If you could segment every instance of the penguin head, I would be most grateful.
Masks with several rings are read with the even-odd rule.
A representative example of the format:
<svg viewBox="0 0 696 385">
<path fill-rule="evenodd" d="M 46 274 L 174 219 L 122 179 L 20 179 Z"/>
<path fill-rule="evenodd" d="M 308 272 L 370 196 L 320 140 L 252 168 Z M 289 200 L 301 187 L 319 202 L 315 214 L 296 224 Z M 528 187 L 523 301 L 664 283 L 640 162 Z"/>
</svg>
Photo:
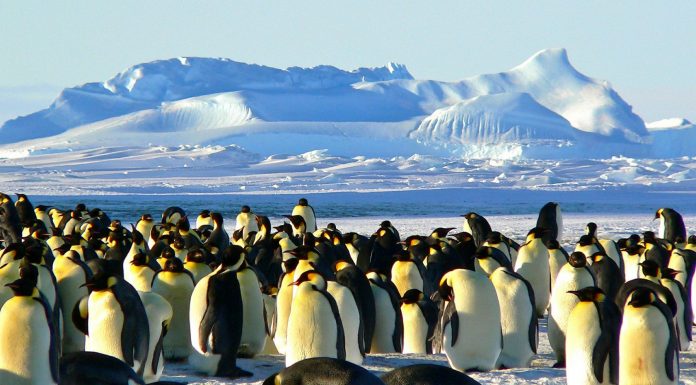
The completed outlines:
<svg viewBox="0 0 696 385">
<path fill-rule="evenodd" d="M 62 255 L 64 254 L 71 249 L 70 243 L 66 242 L 67 243 L 64 243 L 58 247 L 53 249 L 55 251 L 56 251 Z"/>
<path fill-rule="evenodd" d="M 132 226 L 132 230 L 131 235 L 133 244 L 137 245 L 141 245 L 144 244 L 144 238 L 142 234 Z"/>
<path fill-rule="evenodd" d="M 299 259 L 297 258 L 290 258 L 288 259 L 283 261 L 282 264 L 282 268 L 285 273 L 289 273 L 294 272 L 294 271 L 299 263 Z"/>
<path fill-rule="evenodd" d="M 502 240 L 502 235 L 501 233 L 497 231 L 492 231 L 494 232 L 489 233 L 487 238 L 486 238 L 485 242 L 491 245 L 501 244 Z"/>
<path fill-rule="evenodd" d="M 643 233 L 643 242 L 647 244 L 656 244 L 657 242 L 657 240 L 654 232 L 650 231 L 647 231 Z"/>
<path fill-rule="evenodd" d="M 304 232 L 306 225 L 305 221 L 303 217 L 299 215 L 285 215 L 284 217 L 288 219 L 291 223 L 293 228 L 294 228 L 302 232 Z"/>
<path fill-rule="evenodd" d="M 681 273 L 682 272 L 668 267 L 667 268 L 663 268 L 661 271 L 661 276 L 670 280 L 674 280 L 679 273 Z"/>
<path fill-rule="evenodd" d="M 602 263 L 607 255 L 603 252 L 599 251 L 601 252 L 596 252 L 590 256 L 590 260 L 594 263 L 592 264 L 601 263 Z"/>
<path fill-rule="evenodd" d="M 480 216 L 476 213 L 474 212 L 470 212 L 461 216 L 464 217 L 464 218 L 470 221 L 470 220 L 474 220 L 478 218 Z"/>
<path fill-rule="evenodd" d="M 327 229 L 331 231 L 336 232 L 338 231 L 337 227 L 335 223 L 332 222 L 327 224 Z"/>
<path fill-rule="evenodd" d="M 536 239 L 540 239 L 549 231 L 545 229 L 540 227 L 535 227 L 528 232 L 527 239 L 529 241 Z"/>
<path fill-rule="evenodd" d="M 454 298 L 454 292 L 449 278 L 446 273 L 442 278 L 438 287 L 438 291 L 440 298 L 444 299 L 451 302 Z"/>
<path fill-rule="evenodd" d="M 631 293 L 631 298 L 627 306 L 631 306 L 635 308 L 643 307 L 651 304 L 656 301 L 656 297 L 655 293 L 651 290 L 646 288 L 638 288 Z"/>
<path fill-rule="evenodd" d="M 183 262 L 177 258 L 169 258 L 165 263 L 163 269 L 164 271 L 176 273 L 180 273 L 184 272 L 184 269 Z"/>
<path fill-rule="evenodd" d="M 215 224 L 219 227 L 221 227 L 223 224 L 224 220 L 222 214 L 221 214 L 217 212 L 214 212 L 210 215 L 213 222 Z"/>
<path fill-rule="evenodd" d="M 3 204 L 9 203 L 13 203 L 13 202 L 10 196 L 4 193 L 0 193 L 0 203 Z"/>
<path fill-rule="evenodd" d="M 204 219 L 210 217 L 211 212 L 210 211 L 210 210 L 205 209 L 200 212 L 198 216 L 199 218 L 203 218 Z"/>
<path fill-rule="evenodd" d="M 2 258 L 11 258 L 11 260 L 18 260 L 24 258 L 25 254 L 25 246 L 21 243 L 11 243 L 2 251 Z"/>
<path fill-rule="evenodd" d="M 405 261 L 409 261 L 411 260 L 411 256 L 410 253 L 405 250 L 401 250 L 397 252 L 393 255 L 393 256 L 396 261 L 405 262 Z"/>
<path fill-rule="evenodd" d="M 242 265 L 245 260 L 245 253 L 244 248 L 237 245 L 230 245 L 224 249 L 220 258 L 221 263 L 224 267 L 229 269 L 236 270 Z"/>
<path fill-rule="evenodd" d="M 301 206 L 308 206 L 309 204 L 308 205 L 308 200 L 305 198 L 300 198 L 298 202 L 298 205 Z"/>
<path fill-rule="evenodd" d="M 597 227 L 596 223 L 592 222 L 589 222 L 586 226 L 585 231 L 586 235 L 588 235 L 594 237 L 596 236 Z"/>
<path fill-rule="evenodd" d="M 278 292 L 278 288 L 274 285 L 270 284 L 266 284 L 268 285 L 264 285 L 261 289 L 263 295 L 264 294 L 273 297 L 277 296 Z"/>
<path fill-rule="evenodd" d="M 174 241 L 170 243 L 171 248 L 175 249 L 176 250 L 183 250 L 185 247 L 185 240 L 180 236 L 175 236 L 174 239 Z"/>
<path fill-rule="evenodd" d="M 241 208 L 241 213 L 251 213 L 251 209 L 250 206 L 246 205 L 243 205 Z"/>
<path fill-rule="evenodd" d="M 644 276 L 649 277 L 655 277 L 660 278 L 660 268 L 657 262 L 656 262 L 652 260 L 645 260 L 639 264 L 641 267 L 642 272 Z"/>
<path fill-rule="evenodd" d="M 319 290 L 326 290 L 327 283 L 325 279 L 322 274 L 315 270 L 309 270 L 302 273 L 295 282 L 293 282 L 289 285 L 294 286 L 299 286 L 305 282 L 309 282 Z"/>
<path fill-rule="evenodd" d="M 687 243 L 690 245 L 696 245 L 696 235 L 690 235 L 688 238 Z"/>
<path fill-rule="evenodd" d="M 147 213 L 141 216 L 140 220 L 148 223 L 153 221 L 153 218 L 151 214 Z"/>
<path fill-rule="evenodd" d="M 11 289 L 15 296 L 32 296 L 36 287 L 38 280 L 38 271 L 37 267 L 31 264 L 25 264 L 20 267 L 19 272 L 20 278 L 12 282 L 5 285 Z"/>
<path fill-rule="evenodd" d="M 582 235 L 579 240 L 578 243 L 578 245 L 582 247 L 589 246 L 593 244 L 594 244 L 594 239 L 592 236 L 588 235 Z"/>
<path fill-rule="evenodd" d="M 95 260 L 89 265 L 92 269 L 93 273 L 92 277 L 86 280 L 85 284 L 81 285 L 87 287 L 89 291 L 101 291 L 109 289 L 109 287 L 113 286 L 117 281 L 113 273 L 114 267 L 108 263 L 110 261 L 98 259 L 100 260 Z"/>
<path fill-rule="evenodd" d="M 486 246 L 480 246 L 476 251 L 474 255 L 476 259 L 484 259 L 492 257 L 493 249 L 493 248 Z"/>
<path fill-rule="evenodd" d="M 190 224 L 187 217 L 183 216 L 184 217 L 180 218 L 176 225 L 176 228 L 179 234 L 185 235 L 186 234 L 190 231 Z"/>
<path fill-rule="evenodd" d="M 411 304 L 416 303 L 425 299 L 425 296 L 423 292 L 417 289 L 410 289 L 405 292 L 403 296 L 401 297 L 400 302 L 404 304 Z"/>
<path fill-rule="evenodd" d="M 453 238 L 460 243 L 465 244 L 474 242 L 473 236 L 470 233 L 466 232 L 458 232 L 460 233 L 451 234 L 452 239 Z"/>
<path fill-rule="evenodd" d="M 24 194 L 18 193 L 14 194 L 17 196 L 17 203 L 21 202 L 28 201 L 27 196 Z"/>
<path fill-rule="evenodd" d="M 83 203 L 78 203 L 75 207 L 74 211 L 81 213 L 87 211 L 87 208 L 85 204 Z"/>
<path fill-rule="evenodd" d="M 24 261 L 37 264 L 43 264 L 43 254 L 44 250 L 43 247 L 34 240 L 33 242 L 25 246 L 25 256 Z"/>
<path fill-rule="evenodd" d="M 197 250 L 192 250 L 188 252 L 185 258 L 187 263 L 188 262 L 201 263 L 205 263 L 206 259 L 206 258 L 205 254 L 202 249 L 195 249 Z M 174 258 L 173 253 L 174 253 L 172 249 L 168 249 L 172 251 L 172 258 Z"/>
<path fill-rule="evenodd" d="M 175 258 L 175 251 L 169 246 L 165 246 L 162 250 L 161 255 L 160 253 L 160 258 L 169 259 Z M 187 253 L 190 254 L 192 253 Z"/>
<path fill-rule="evenodd" d="M 139 252 L 132 257 L 132 261 L 130 263 L 135 266 L 140 266 L 147 265 L 148 263 L 148 258 L 146 254 L 142 252 Z"/>
<path fill-rule="evenodd" d="M 558 250 L 561 248 L 560 244 L 557 240 L 553 239 L 549 239 L 546 243 L 546 246 L 548 250 Z"/>
<path fill-rule="evenodd" d="M 655 214 L 654 219 L 659 219 L 662 215 L 664 210 L 665 209 L 661 208 L 657 210 Z"/>
<path fill-rule="evenodd" d="M 434 229 L 430 236 L 432 238 L 440 239 L 446 237 L 448 233 L 455 229 L 456 228 L 451 227 L 447 228 L 440 228 L 442 227 Z"/>
<path fill-rule="evenodd" d="M 581 252 L 574 252 L 569 255 L 568 263 L 575 268 L 581 268 L 586 266 L 587 262 L 585 254 Z"/>
<path fill-rule="evenodd" d="M 337 261 L 336 261 L 333 267 L 334 267 L 334 271 L 337 272 L 354 265 L 345 260 L 339 260 Z"/>
<path fill-rule="evenodd" d="M 604 291 L 598 287 L 590 286 L 579 290 L 575 290 L 569 291 L 567 293 L 576 295 L 581 302 L 603 302 L 606 298 Z"/>
<path fill-rule="evenodd" d="M 301 245 L 292 250 L 285 251 L 294 256 L 298 259 L 305 260 L 310 260 L 318 254 L 317 250 L 312 246 L 305 245 Z"/>
</svg>

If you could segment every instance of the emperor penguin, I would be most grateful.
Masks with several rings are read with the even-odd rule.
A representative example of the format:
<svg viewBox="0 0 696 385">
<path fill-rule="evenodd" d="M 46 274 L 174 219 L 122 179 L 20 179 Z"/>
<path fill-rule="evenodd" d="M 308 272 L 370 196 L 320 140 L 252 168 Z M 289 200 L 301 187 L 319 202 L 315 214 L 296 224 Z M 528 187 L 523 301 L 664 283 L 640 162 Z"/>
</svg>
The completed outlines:
<svg viewBox="0 0 696 385">
<path fill-rule="evenodd" d="M 192 274 L 195 283 L 197 284 L 201 279 L 214 271 L 210 267 L 206 262 L 206 255 L 202 249 L 197 250 L 189 251 L 185 258 L 184 264 L 184 268 Z"/>
<path fill-rule="evenodd" d="M 17 201 L 15 201 L 15 205 L 17 212 L 20 224 L 24 228 L 30 227 L 33 222 L 37 219 L 35 211 L 33 206 L 26 195 L 17 193 Z"/>
<path fill-rule="evenodd" d="M 582 235 L 579 240 L 576 244 L 574 251 L 583 253 L 588 259 L 592 255 L 599 252 L 603 252 L 603 248 L 598 244 L 597 239 L 589 235 Z"/>
<path fill-rule="evenodd" d="M 247 264 L 246 259 L 246 252 L 241 247 L 232 245 L 230 248 L 235 249 L 242 257 L 242 262 L 236 270 L 237 278 L 239 284 L 243 309 L 242 334 L 238 351 L 238 357 L 247 358 L 251 358 L 258 354 L 263 350 L 266 338 L 266 330 L 263 322 L 264 318 L 263 314 L 264 310 L 263 296 L 261 290 L 261 284 L 257 273 L 255 269 Z"/>
<path fill-rule="evenodd" d="M 251 209 L 248 205 L 243 205 L 239 213 L 236 218 L 235 230 L 243 229 L 243 234 L 242 238 L 247 239 L 250 233 L 258 233 L 259 229 L 255 214 L 253 213 Z"/>
<path fill-rule="evenodd" d="M 155 224 L 154 220 L 151 214 L 143 214 L 136 223 L 135 227 L 138 232 L 144 236 L 149 236 L 152 232 L 153 227 L 154 229 Z"/>
<path fill-rule="evenodd" d="M 451 367 L 460 371 L 475 370 L 486 371 L 494 369 L 502 349 L 503 339 L 501 327 L 501 314 L 495 287 L 485 275 L 478 272 L 462 269 L 456 269 L 445 274 L 440 283 L 439 292 L 444 301 L 444 310 L 440 316 L 439 331 L 434 338 L 435 342 L 440 344 L 449 361 Z"/>
<path fill-rule="evenodd" d="M 675 279 L 681 283 L 687 289 L 691 287 L 691 285 L 695 271 L 693 266 L 696 266 L 696 251 L 690 250 L 683 248 L 673 248 L 667 268 L 668 267 L 676 271 Z"/>
<path fill-rule="evenodd" d="M 501 267 L 505 267 L 512 271 L 512 265 L 503 252 L 496 248 L 485 246 L 480 246 L 476 252 L 475 257 L 476 257 L 475 264 L 475 270 L 489 276 L 497 269 Z"/>
<path fill-rule="evenodd" d="M 148 354 L 144 369 L 143 378 L 146 383 L 152 383 L 158 381 L 162 374 L 164 367 L 163 341 L 173 314 L 172 307 L 168 301 L 158 294 L 150 291 L 147 292 L 139 291 L 139 295 L 147 314 L 149 334 L 149 339 Z"/>
<path fill-rule="evenodd" d="M 569 291 L 581 301 L 573 309 L 568 318 L 568 325 L 566 339 L 566 376 L 568 385 L 585 385 L 618 384 L 619 367 L 619 334 L 621 322 L 621 313 L 612 300 L 605 297 L 603 291 L 599 288 L 590 286 L 579 290 Z"/>
<path fill-rule="evenodd" d="M 293 209 L 291 215 L 298 215 L 303 217 L 306 227 L 306 232 L 313 232 L 317 230 L 317 224 L 315 212 L 312 206 L 310 206 L 306 198 L 300 198 L 297 205 Z"/>
<path fill-rule="evenodd" d="M 48 212 L 49 207 L 44 205 L 39 205 L 34 208 L 35 215 L 37 219 L 43 222 L 47 230 L 51 230 L 54 227 Z"/>
<path fill-rule="evenodd" d="M 535 296 L 535 301 L 537 316 L 541 318 L 549 305 L 550 295 L 550 278 L 549 255 L 548 250 L 545 245 L 542 238 L 546 230 L 539 228 L 535 228 L 529 231 L 527 238 L 527 242 L 520 247 L 516 263 L 514 270 L 522 276 L 532 285 Z"/>
<path fill-rule="evenodd" d="M 379 378 L 372 374 L 366 369 L 353 363 L 333 358 L 325 357 L 317 357 L 315 358 L 309 358 L 298 362 L 272 375 L 265 379 L 262 385 L 307 385 L 311 384 L 334 385 L 381 385 L 385 384 Z"/>
<path fill-rule="evenodd" d="M 643 277 L 631 280 L 624 283 L 620 288 L 614 300 L 621 310 L 625 307 L 626 303 L 630 300 L 632 292 L 640 288 L 645 288 L 655 293 L 658 299 L 664 303 L 674 316 L 678 313 L 678 307 L 676 299 L 670 290 L 662 285 L 661 279 L 662 277 L 661 270 L 656 262 L 651 260 L 646 260 L 640 264 Z"/>
<path fill-rule="evenodd" d="M 547 241 L 551 239 L 556 239 L 559 243 L 562 241 L 563 229 L 563 222 L 560 204 L 553 202 L 549 202 L 540 209 L 537 221 L 536 227 L 546 230 L 543 234 L 544 241 Z"/>
<path fill-rule="evenodd" d="M 123 275 L 125 280 L 133 286 L 137 291 L 150 291 L 151 287 L 152 281 L 157 271 L 151 267 L 149 256 L 143 252 L 139 252 L 132 257 L 128 267 L 124 269 Z"/>
<path fill-rule="evenodd" d="M 87 281 L 86 286 L 90 292 L 89 296 L 82 298 L 75 306 L 72 313 L 72 319 L 76 326 L 87 336 L 85 350 L 111 355 L 123 361 L 134 369 L 139 375 L 143 375 L 148 354 L 149 342 L 149 329 L 147 315 L 142 302 L 137 292 L 128 282 L 113 274 L 114 267 L 109 265 L 108 261 L 101 260 L 94 262 L 93 277 Z"/>
<path fill-rule="evenodd" d="M 481 385 L 480 383 L 464 373 L 458 371 L 442 365 L 432 364 L 414 364 L 396 368 L 381 376 L 381 378 L 385 385 L 411 385 L 415 384 L 422 385 Z"/>
<path fill-rule="evenodd" d="M 501 368 L 514 368 L 529 367 L 532 359 L 537 350 L 538 342 L 538 321 L 535 310 L 533 288 L 521 275 L 513 272 L 508 267 L 498 267 L 489 277 L 495 288 L 500 306 L 502 335 L 503 335 L 503 349 L 498 359 L 496 367 Z"/>
<path fill-rule="evenodd" d="M 17 210 L 10 196 L 0 192 L 0 239 L 4 240 L 6 244 L 21 242 L 22 230 Z"/>
<path fill-rule="evenodd" d="M 684 242 L 687 238 L 686 228 L 682 216 L 675 210 L 671 208 L 659 208 L 655 214 L 655 219 L 659 219 L 659 228 L 657 236 L 662 239 L 664 239 L 672 243 L 676 243 L 677 240 Z"/>
<path fill-rule="evenodd" d="M 334 264 L 336 281 L 349 289 L 354 297 L 359 310 L 360 322 L 364 333 L 364 340 L 363 344 L 365 352 L 370 352 L 370 348 L 373 338 L 376 322 L 376 308 L 375 301 L 369 280 L 363 272 L 356 266 L 344 260 L 340 260 Z"/>
<path fill-rule="evenodd" d="M 500 232 L 496 231 L 492 231 L 487 238 L 483 245 L 484 246 L 492 247 L 502 251 L 510 262 L 513 267 L 516 261 L 517 255 L 517 249 L 511 244 L 510 240 L 503 236 Z"/>
<path fill-rule="evenodd" d="M 637 234 L 633 234 L 622 242 L 623 246 L 621 249 L 622 257 L 625 268 L 624 273 L 626 282 L 639 278 L 640 264 L 642 262 L 643 258 L 644 247 L 640 243 L 640 238 Z"/>
<path fill-rule="evenodd" d="M 622 277 L 626 276 L 625 275 L 625 269 L 624 262 L 622 257 L 622 253 L 616 242 L 610 239 L 602 239 L 598 238 L 597 233 L 597 224 L 591 222 L 586 225 L 586 234 L 593 238 L 599 249 L 603 252 L 619 267 Z M 591 254 L 586 254 L 587 255 L 593 255 Z"/>
<path fill-rule="evenodd" d="M 153 279 L 152 286 L 152 291 L 162 296 L 171 305 L 173 314 L 168 328 L 168 332 L 164 338 L 162 346 L 165 359 L 177 360 L 187 358 L 191 352 L 191 346 L 189 318 L 190 303 L 195 284 L 193 275 L 188 270 L 184 269 L 183 262 L 176 258 L 171 258 L 166 261 L 163 270 L 159 271 Z"/>
<path fill-rule="evenodd" d="M 604 294 L 608 299 L 613 301 L 619 289 L 624 282 L 624 278 L 618 265 L 602 251 L 595 253 L 588 258 L 591 262 L 590 267 L 596 278 L 596 284 L 604 293 Z"/>
<path fill-rule="evenodd" d="M 282 262 L 282 267 L 283 273 L 280 278 L 276 300 L 275 323 L 275 329 L 272 334 L 274 345 L 280 354 L 285 354 L 286 350 L 288 320 L 290 315 L 293 296 L 293 292 L 294 272 L 299 262 L 300 261 L 294 257 Z"/>
<path fill-rule="evenodd" d="M 189 363 L 197 370 L 213 376 L 231 378 L 248 377 L 253 374 L 236 366 L 237 356 L 242 335 L 243 309 L 240 286 L 236 272 L 245 260 L 238 249 L 231 246 L 222 251 L 221 264 L 211 273 L 200 280 L 196 285 L 192 293 L 189 314 L 191 342 L 194 349 L 189 357 Z M 259 324 L 264 320 L 260 319 Z"/>
<path fill-rule="evenodd" d="M 546 245 L 549 255 L 549 262 L 551 285 L 550 287 L 553 288 L 557 276 L 561 269 L 568 261 L 569 256 L 566 250 L 559 244 L 557 240 L 553 239 L 547 242 Z"/>
<path fill-rule="evenodd" d="M 0 364 L 0 383 L 7 385 L 58 385 L 59 375 L 58 366 L 60 352 L 59 341 L 50 306 L 37 288 L 38 272 L 36 266 L 30 264 L 23 266 L 20 270 L 18 279 L 6 285 L 13 291 L 13 297 L 4 304 L 0 310 L 0 325 L 4 325 L 0 330 Z"/>
<path fill-rule="evenodd" d="M 663 304 L 651 290 L 644 288 L 639 288 L 631 293 L 629 301 L 624 308 L 619 340 L 619 385 L 641 385 L 648 384 L 675 385 L 679 383 L 679 366 L 678 341 L 670 310 Z"/>
<path fill-rule="evenodd" d="M 471 234 L 474 240 L 476 247 L 482 246 L 485 242 L 489 235 L 492 231 L 491 227 L 487 220 L 482 216 L 474 212 L 469 212 L 469 213 L 462 215 L 465 219 L 463 227 L 464 232 Z"/>
<path fill-rule="evenodd" d="M 426 287 L 424 279 L 426 272 L 425 267 L 421 261 L 415 258 L 410 253 L 403 251 L 395 255 L 396 259 L 392 265 L 391 270 L 391 280 L 394 284 L 399 292 L 400 296 L 403 296 L 409 289 L 416 289 L 422 292 L 426 292 L 425 287 Z"/>
<path fill-rule="evenodd" d="M 330 280 L 326 282 L 327 286 L 327 292 L 334 298 L 338 312 L 338 317 L 341 321 L 344 335 L 345 349 L 345 360 L 358 365 L 362 364 L 365 355 L 364 336 L 364 326 L 361 319 L 361 313 L 356 301 L 356 298 L 349 288 L 338 282 Z"/>
<path fill-rule="evenodd" d="M 568 292 L 575 291 L 590 286 L 596 286 L 596 279 L 593 273 L 587 265 L 587 260 L 585 255 L 580 252 L 574 252 L 570 254 L 568 263 L 564 265 L 559 273 L 552 291 L 549 315 L 548 320 L 548 338 L 557 360 L 555 367 L 564 367 L 565 363 L 565 339 L 567 328 L 567 322 L 569 314 L 579 301 L 578 297 Z"/>
<path fill-rule="evenodd" d="M 691 306 L 691 302 L 688 293 L 682 284 L 675 279 L 678 272 L 669 268 L 663 269 L 662 276 L 660 280 L 661 285 L 669 290 L 672 294 L 675 300 L 678 309 L 674 315 L 674 321 L 677 332 L 679 343 L 679 351 L 688 351 L 692 337 L 693 314 Z"/>
<path fill-rule="evenodd" d="M 198 230 L 205 226 L 212 226 L 213 224 L 211 217 L 211 211 L 209 210 L 202 210 L 197 217 L 195 225 L 195 228 Z"/>
<path fill-rule="evenodd" d="M 403 321 L 400 309 L 398 289 L 384 276 L 375 271 L 367 272 L 366 278 L 368 278 L 373 295 L 375 307 L 375 328 L 370 347 L 370 353 L 397 353 L 402 351 L 403 327 Z"/>
<path fill-rule="evenodd" d="M 213 229 L 210 235 L 204 244 L 204 248 L 209 251 L 214 249 L 223 250 L 230 244 L 230 238 L 228 234 L 224 228 L 224 222 L 223 217 L 219 212 L 214 212 L 209 216 L 211 217 Z"/>
<path fill-rule="evenodd" d="M 402 320 L 404 329 L 403 334 L 402 353 L 407 354 L 433 354 L 432 341 L 436 327 L 438 323 L 438 309 L 436 304 L 417 289 L 410 289 L 400 298 Z"/>
<path fill-rule="evenodd" d="M 161 223 L 164 224 L 173 224 L 173 225 L 177 224 L 180 219 L 185 217 L 186 215 L 185 211 L 181 208 L 176 206 L 171 206 L 166 209 L 162 214 L 162 218 Z"/>
<path fill-rule="evenodd" d="M 74 307 L 81 299 L 89 294 L 85 285 L 92 275 L 90 268 L 81 260 L 79 254 L 73 250 L 68 250 L 63 254 L 59 254 L 55 259 L 52 267 L 56 280 L 61 303 L 62 313 L 67 316 L 71 314 Z M 85 335 L 77 328 L 73 322 L 69 321 L 63 324 L 62 353 L 69 353 L 83 351 L 85 348 Z"/>
<path fill-rule="evenodd" d="M 286 351 L 285 355 L 286 367 L 305 359 L 315 357 L 328 357 L 346 360 L 345 339 L 343 325 L 336 302 L 332 296 L 327 292 L 327 281 L 316 271 L 310 270 L 305 272 L 292 284 L 298 287 L 292 301 L 290 316 L 288 320 Z"/>
</svg>

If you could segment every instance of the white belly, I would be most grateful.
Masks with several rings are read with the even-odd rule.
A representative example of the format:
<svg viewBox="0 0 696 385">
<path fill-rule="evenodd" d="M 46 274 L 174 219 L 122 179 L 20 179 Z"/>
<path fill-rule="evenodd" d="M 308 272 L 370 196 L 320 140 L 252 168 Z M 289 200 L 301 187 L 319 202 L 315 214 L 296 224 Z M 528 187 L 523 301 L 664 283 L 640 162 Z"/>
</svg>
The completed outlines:
<svg viewBox="0 0 696 385">
<path fill-rule="evenodd" d="M 665 353 L 669 336 L 669 331 L 666 321 L 658 309 L 652 306 L 637 309 L 627 305 L 624 310 L 623 322 L 621 327 L 619 349 L 619 385 L 669 385 L 678 383 L 678 371 L 676 357 L 674 368 L 675 380 L 671 381 L 667 378 L 665 367 Z M 651 348 L 640 349 L 636 348 L 636 341 L 642 346 Z"/>
<path fill-rule="evenodd" d="M 403 324 L 404 330 L 402 353 L 427 354 L 426 344 L 427 339 L 428 325 L 420 309 L 417 304 L 401 304 L 401 310 L 403 318 Z"/>
<path fill-rule="evenodd" d="M 323 295 L 309 288 L 310 283 L 306 282 L 301 285 L 301 291 L 293 298 L 292 310 L 288 322 L 286 353 L 286 367 L 307 358 L 318 357 L 337 358 L 337 331 L 335 318 L 328 303 Z"/>
<path fill-rule="evenodd" d="M 568 291 L 577 290 L 594 285 L 592 277 L 586 269 L 576 269 L 567 263 L 561 270 L 556 280 L 552 295 L 548 323 L 548 334 L 549 342 L 559 362 L 565 360 L 565 339 L 568 317 L 573 309 L 579 302 L 577 296 L 568 293 Z"/>
<path fill-rule="evenodd" d="M 88 302 L 89 319 L 88 323 L 89 337 L 86 344 L 86 351 L 92 351 L 112 356 L 121 360 L 123 360 L 121 341 L 121 335 L 124 319 L 122 310 L 118 302 L 111 291 L 91 292 Z"/>
<path fill-rule="evenodd" d="M 288 274 L 283 277 L 276 300 L 276 330 L 273 339 L 276 348 L 281 354 L 285 354 L 286 348 L 287 330 L 288 320 L 290 315 L 293 293 L 293 287 L 287 287 L 292 282 L 293 274 Z"/>
<path fill-rule="evenodd" d="M 4 385 L 34 385 L 55 384 L 50 373 L 49 357 L 50 333 L 44 309 L 41 305 L 30 297 L 14 297 L 7 302 L 0 311 L 0 325 L 4 325 L 0 330 L 0 383 Z"/>
<path fill-rule="evenodd" d="M 362 364 L 363 358 L 360 348 L 359 341 L 363 337 L 359 335 L 360 320 L 360 316 L 358 308 L 352 293 L 348 288 L 334 281 L 329 281 L 327 284 L 328 291 L 334 298 L 337 304 L 345 336 L 346 360 L 357 365 Z"/>
<path fill-rule="evenodd" d="M 393 335 L 396 322 L 396 314 L 393 308 L 389 294 L 384 290 L 377 286 L 371 283 L 371 287 L 375 302 L 375 329 L 371 343 L 370 353 L 395 353 L 393 339 Z"/>
<path fill-rule="evenodd" d="M 164 356 L 169 359 L 176 358 L 185 358 L 190 354 L 191 350 L 190 328 L 189 321 L 190 302 L 194 286 L 189 276 L 184 273 L 179 273 L 161 272 L 154 281 L 152 291 L 160 295 L 167 300 L 172 307 L 173 315 L 169 325 L 169 330 L 163 341 L 163 346 Z"/>
<path fill-rule="evenodd" d="M 592 359 L 593 351 L 601 332 L 598 314 L 594 303 L 586 302 L 581 302 L 572 311 L 568 318 L 568 330 L 572 331 L 566 337 L 566 373 L 568 385 L 597 385 L 610 383 L 608 359 L 604 362 L 604 374 L 602 383 L 598 382 L 594 374 Z"/>
<path fill-rule="evenodd" d="M 85 283 L 85 276 L 82 268 L 68 260 L 65 264 L 64 268 L 60 269 L 60 277 L 56 274 L 58 289 L 61 300 L 62 313 L 69 316 L 72 312 L 74 307 L 81 298 L 89 294 L 86 287 L 79 287 Z M 73 322 L 64 322 L 63 349 L 63 353 L 68 353 L 82 351 L 85 349 L 85 335 L 79 330 L 75 326 Z M 54 262 L 54 270 L 56 270 L 56 265 L 61 257 Z M 68 262 L 73 266 L 67 266 Z"/>
<path fill-rule="evenodd" d="M 162 352 L 159 353 L 160 355 L 157 367 L 153 370 L 152 363 L 154 359 L 155 348 L 160 338 L 162 331 L 162 323 L 167 320 L 171 319 L 173 313 L 171 305 L 161 296 L 152 292 L 138 292 L 143 303 L 148 317 L 149 335 L 148 357 L 146 361 L 143 377 L 146 383 L 157 382 L 162 374 L 164 366 L 164 358 Z"/>
<path fill-rule="evenodd" d="M 515 271 L 528 280 L 533 288 L 534 292 L 537 315 L 542 316 L 548 306 L 550 298 L 550 272 L 548 251 L 540 239 L 535 239 L 528 244 L 520 248 L 515 267 Z"/>
<path fill-rule="evenodd" d="M 534 354 L 529 339 L 529 327 L 532 317 L 536 317 L 535 310 L 531 304 L 526 285 L 521 281 L 507 275 L 502 270 L 498 270 L 490 277 L 496 290 L 501 312 L 501 327 L 503 335 L 503 350 L 500 355 L 497 366 L 502 365 L 508 368 L 528 367 Z"/>
<path fill-rule="evenodd" d="M 393 264 L 391 272 L 391 279 L 395 286 L 396 286 L 400 296 L 403 296 L 405 292 L 411 289 L 417 289 L 423 292 L 423 280 L 415 263 L 398 261 Z"/>
<path fill-rule="evenodd" d="M 240 343 L 239 352 L 239 357 L 252 357 L 259 353 L 263 350 L 266 336 L 263 312 L 264 306 L 263 299 L 258 280 L 255 273 L 250 268 L 236 274 L 239 281 L 243 307 L 243 314 L 242 335 Z"/>
</svg>

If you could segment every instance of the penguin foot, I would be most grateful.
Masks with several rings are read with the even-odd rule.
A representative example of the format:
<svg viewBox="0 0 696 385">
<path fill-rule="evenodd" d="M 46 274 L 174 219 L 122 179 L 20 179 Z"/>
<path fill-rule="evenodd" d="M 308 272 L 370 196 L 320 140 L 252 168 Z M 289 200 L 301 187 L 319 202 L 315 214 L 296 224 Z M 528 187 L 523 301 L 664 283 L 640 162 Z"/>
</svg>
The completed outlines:
<svg viewBox="0 0 696 385">
<path fill-rule="evenodd" d="M 565 361 L 558 361 L 551 367 L 556 368 L 565 368 L 566 366 Z"/>
<path fill-rule="evenodd" d="M 232 379 L 244 377 L 249 377 L 253 376 L 253 373 L 244 370 L 238 367 L 235 367 L 228 370 L 220 371 L 215 375 L 218 377 L 223 377 Z"/>
</svg>

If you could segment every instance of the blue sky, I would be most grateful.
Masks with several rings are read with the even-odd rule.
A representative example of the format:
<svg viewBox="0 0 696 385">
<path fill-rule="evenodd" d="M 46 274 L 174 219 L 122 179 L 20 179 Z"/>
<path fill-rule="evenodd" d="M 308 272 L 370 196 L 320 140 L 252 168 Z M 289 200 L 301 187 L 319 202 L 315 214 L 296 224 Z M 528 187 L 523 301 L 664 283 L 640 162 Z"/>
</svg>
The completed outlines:
<svg viewBox="0 0 696 385">
<path fill-rule="evenodd" d="M 646 121 L 675 116 L 696 120 L 696 1 L 655 2 L 651 1 L 614 2 L 598 1 L 485 1 L 344 1 L 206 1 L 181 3 L 168 1 L 85 1 L 57 2 L 4 0 L 0 4 L 0 122 L 19 114 L 25 114 L 47 106 L 61 89 L 91 81 L 104 81 L 128 66 L 146 61 L 181 56 L 229 57 L 235 60 L 280 67 L 328 64 L 347 69 L 363 66 L 380 66 L 391 60 L 405 64 L 417 79 L 458 80 L 483 73 L 502 71 L 513 67 L 543 48 L 565 47 L 574 66 L 586 75 L 608 81 Z"/>
</svg>

